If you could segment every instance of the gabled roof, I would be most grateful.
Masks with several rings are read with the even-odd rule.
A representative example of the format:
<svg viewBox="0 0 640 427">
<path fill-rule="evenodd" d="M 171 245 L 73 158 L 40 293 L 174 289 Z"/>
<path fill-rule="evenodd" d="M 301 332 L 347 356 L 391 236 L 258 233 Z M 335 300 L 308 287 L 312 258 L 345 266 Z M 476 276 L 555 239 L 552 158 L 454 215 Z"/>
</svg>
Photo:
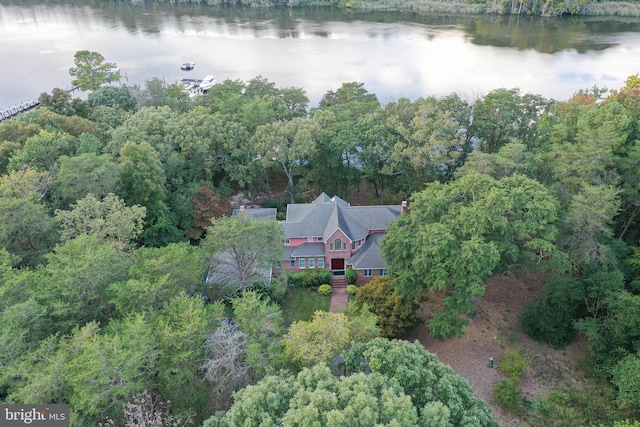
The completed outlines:
<svg viewBox="0 0 640 427">
<path fill-rule="evenodd" d="M 385 233 L 375 233 L 369 236 L 363 247 L 358 250 L 346 263 L 347 265 L 351 265 L 353 269 L 380 269 L 387 268 L 387 265 L 382 256 L 379 243 L 384 234 Z"/>
<path fill-rule="evenodd" d="M 352 241 L 356 241 L 366 237 L 372 231 L 385 231 L 390 224 L 401 212 L 401 206 L 353 206 L 336 196 L 330 198 L 323 193 L 310 204 L 289 204 L 287 208 L 287 215 L 284 224 L 285 236 L 289 238 L 296 238 L 321 236 L 326 240 L 339 229 Z"/>
</svg>

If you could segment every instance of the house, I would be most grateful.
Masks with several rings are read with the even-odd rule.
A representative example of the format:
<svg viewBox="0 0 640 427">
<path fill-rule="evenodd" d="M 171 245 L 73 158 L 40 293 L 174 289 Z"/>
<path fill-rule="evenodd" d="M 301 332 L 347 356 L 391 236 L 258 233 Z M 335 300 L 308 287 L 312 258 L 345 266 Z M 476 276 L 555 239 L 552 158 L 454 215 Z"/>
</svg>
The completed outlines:
<svg viewBox="0 0 640 427">
<path fill-rule="evenodd" d="M 330 197 L 323 193 L 312 202 L 305 204 L 289 204 L 287 208 L 286 219 L 283 223 L 285 234 L 285 250 L 283 260 L 276 265 L 275 273 L 296 272 L 317 268 L 326 268 L 332 272 L 332 285 L 342 285 L 346 283 L 344 276 L 347 269 L 353 269 L 357 274 L 356 284 L 361 285 L 367 283 L 375 277 L 386 275 L 387 266 L 381 255 L 379 244 L 382 237 L 389 226 L 406 208 L 406 201 L 402 205 L 352 206 L 344 200 L 336 196 Z"/>
</svg>

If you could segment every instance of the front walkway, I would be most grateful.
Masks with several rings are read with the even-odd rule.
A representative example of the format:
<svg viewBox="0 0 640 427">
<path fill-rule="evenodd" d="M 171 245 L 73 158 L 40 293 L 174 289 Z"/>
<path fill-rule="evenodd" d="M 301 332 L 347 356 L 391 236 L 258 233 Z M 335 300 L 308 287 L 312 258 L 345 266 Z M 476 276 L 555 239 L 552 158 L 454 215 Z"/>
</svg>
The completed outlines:
<svg viewBox="0 0 640 427">
<path fill-rule="evenodd" d="M 331 304 L 330 305 L 329 312 L 337 312 L 346 308 L 347 304 L 347 298 L 348 296 L 346 291 L 346 287 L 334 287 L 332 290 Z"/>
</svg>

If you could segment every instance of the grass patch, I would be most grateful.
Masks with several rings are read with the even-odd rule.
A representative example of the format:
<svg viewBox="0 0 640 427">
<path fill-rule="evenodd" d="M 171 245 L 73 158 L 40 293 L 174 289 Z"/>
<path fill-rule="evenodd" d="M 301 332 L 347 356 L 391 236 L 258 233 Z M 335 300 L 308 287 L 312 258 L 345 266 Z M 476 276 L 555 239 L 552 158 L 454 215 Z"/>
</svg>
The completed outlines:
<svg viewBox="0 0 640 427">
<path fill-rule="evenodd" d="M 315 311 L 319 310 L 328 311 L 330 306 L 331 296 L 324 296 L 315 291 L 307 289 L 303 287 L 288 288 L 284 301 L 281 304 L 285 320 L 290 323 L 301 320 L 306 321 L 311 319 Z"/>
</svg>

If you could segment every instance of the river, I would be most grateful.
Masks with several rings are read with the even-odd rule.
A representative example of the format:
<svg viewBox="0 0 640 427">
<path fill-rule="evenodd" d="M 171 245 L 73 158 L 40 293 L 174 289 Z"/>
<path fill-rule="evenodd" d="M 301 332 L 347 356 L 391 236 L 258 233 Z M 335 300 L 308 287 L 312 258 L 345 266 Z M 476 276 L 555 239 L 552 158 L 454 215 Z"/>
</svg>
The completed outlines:
<svg viewBox="0 0 640 427">
<path fill-rule="evenodd" d="M 337 89 L 344 82 L 359 81 L 383 103 L 403 97 L 443 96 L 454 92 L 471 101 L 493 89 L 518 87 L 522 91 L 560 100 L 566 99 L 578 90 L 594 87 L 620 88 L 628 76 L 640 72 L 640 19 L 507 17 L 493 16 L 421 16 L 413 13 L 340 11 L 324 9 L 220 9 L 203 6 L 148 3 L 133 5 L 121 2 L 49 2 L 0 0 L 0 109 L 34 98 L 57 87 L 66 88 L 72 82 L 67 70 L 73 66 L 74 52 L 85 49 L 99 52 L 109 61 L 117 62 L 124 76 L 122 83 L 143 85 L 148 78 L 159 77 L 171 83 L 186 77 L 199 78 L 212 73 L 217 80 L 234 79 L 248 80 L 260 75 L 281 87 L 303 87 L 314 107 L 327 91 Z M 180 63 L 196 61 L 195 70 L 180 71 Z"/>
</svg>

